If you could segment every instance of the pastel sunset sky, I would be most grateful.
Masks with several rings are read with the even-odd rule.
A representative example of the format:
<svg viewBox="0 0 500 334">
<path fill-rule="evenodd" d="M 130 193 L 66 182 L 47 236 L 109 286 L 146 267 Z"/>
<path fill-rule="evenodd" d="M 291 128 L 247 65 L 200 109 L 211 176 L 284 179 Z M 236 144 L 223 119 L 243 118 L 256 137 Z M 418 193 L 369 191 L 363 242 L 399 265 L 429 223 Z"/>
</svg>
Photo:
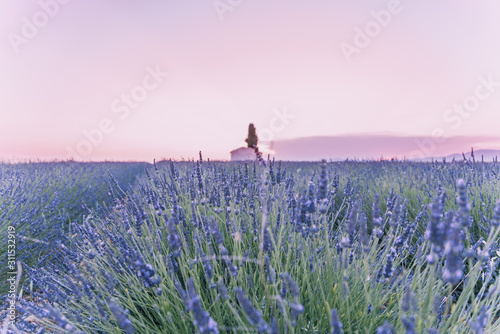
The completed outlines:
<svg viewBox="0 0 500 334">
<path fill-rule="evenodd" d="M 229 151 L 244 145 L 248 124 L 253 121 L 261 137 L 276 141 L 315 136 L 384 135 L 425 137 L 440 136 L 497 137 L 500 130 L 500 1 L 479 0 L 412 1 L 322 0 L 206 0 L 202 1 L 168 0 L 63 0 L 17 1 L 9 0 L 0 2 L 0 160 L 43 159 L 64 159 L 71 156 L 78 160 L 140 160 L 193 158 L 201 151 L 212 159 L 229 159 Z M 479 148 L 500 148 L 500 141 L 487 139 Z M 462 152 L 463 147 L 446 147 L 450 152 L 440 151 L 438 142 L 434 154 Z M 388 149 L 383 145 L 372 148 L 383 156 Z"/>
</svg>

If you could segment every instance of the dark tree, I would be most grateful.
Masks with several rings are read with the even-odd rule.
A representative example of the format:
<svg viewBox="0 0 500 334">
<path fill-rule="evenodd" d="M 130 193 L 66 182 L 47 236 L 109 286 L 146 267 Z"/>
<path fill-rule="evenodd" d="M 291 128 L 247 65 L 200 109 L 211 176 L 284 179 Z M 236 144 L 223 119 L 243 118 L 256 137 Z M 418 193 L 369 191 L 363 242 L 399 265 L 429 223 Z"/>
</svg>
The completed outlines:
<svg viewBox="0 0 500 334">
<path fill-rule="evenodd" d="M 256 133 L 256 129 L 253 123 L 249 124 L 248 132 L 248 136 L 246 140 L 245 140 L 249 148 L 253 148 L 257 146 L 258 142 L 258 137 Z"/>
</svg>

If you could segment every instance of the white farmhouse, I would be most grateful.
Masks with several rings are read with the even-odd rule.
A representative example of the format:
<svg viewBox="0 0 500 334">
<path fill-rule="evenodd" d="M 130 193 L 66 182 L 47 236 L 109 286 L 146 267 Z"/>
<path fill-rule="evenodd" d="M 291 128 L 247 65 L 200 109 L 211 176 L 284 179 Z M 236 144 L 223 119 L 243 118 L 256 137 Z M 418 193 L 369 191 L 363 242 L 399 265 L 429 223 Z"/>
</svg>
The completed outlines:
<svg viewBox="0 0 500 334">
<path fill-rule="evenodd" d="M 231 161 L 252 161 L 256 160 L 256 155 L 254 149 L 246 147 L 241 147 L 239 148 L 234 150 L 230 152 L 231 157 Z"/>
</svg>

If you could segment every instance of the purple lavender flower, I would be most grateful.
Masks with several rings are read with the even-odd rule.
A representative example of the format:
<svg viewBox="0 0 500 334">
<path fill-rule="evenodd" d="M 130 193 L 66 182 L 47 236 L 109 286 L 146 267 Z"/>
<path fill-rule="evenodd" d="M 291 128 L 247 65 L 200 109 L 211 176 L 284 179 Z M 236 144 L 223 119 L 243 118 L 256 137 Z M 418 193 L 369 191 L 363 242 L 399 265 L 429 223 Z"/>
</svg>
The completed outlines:
<svg viewBox="0 0 500 334">
<path fill-rule="evenodd" d="M 274 172 L 274 157 L 271 163 L 269 163 L 269 173 L 271 181 L 271 185 L 274 186 L 276 185 L 276 180 Z"/>
<path fill-rule="evenodd" d="M 491 227 L 492 225 L 495 229 L 496 228 L 500 226 L 500 201 L 499 199 L 494 210 L 493 215 L 491 222 Z"/>
<path fill-rule="evenodd" d="M 313 182 L 311 180 L 308 185 L 308 193 L 307 191 L 308 196 L 306 204 L 307 210 L 307 212 L 311 214 L 315 212 L 316 208 L 315 201 L 315 186 Z"/>
<path fill-rule="evenodd" d="M 268 325 L 262 317 L 262 313 L 254 307 L 244 292 L 241 288 L 235 287 L 234 291 L 239 302 L 242 308 L 245 313 L 250 324 L 257 327 L 259 332 L 264 332 L 268 331 Z"/>
<path fill-rule="evenodd" d="M 303 305 L 297 302 L 291 302 L 293 303 L 289 303 L 290 311 L 291 324 L 292 326 L 296 326 L 298 316 L 303 313 L 305 309 Z"/>
<path fill-rule="evenodd" d="M 182 250 L 181 241 L 177 233 L 177 231 L 176 224 L 171 219 L 167 219 L 166 225 L 168 233 L 168 243 L 172 250 L 172 253 L 174 257 L 180 257 L 181 255 Z"/>
<path fill-rule="evenodd" d="M 488 314 L 486 306 L 482 306 L 474 322 L 470 321 L 470 326 L 474 334 L 483 334 L 486 326 L 487 326 L 488 322 Z"/>
<path fill-rule="evenodd" d="M 201 169 L 201 165 L 198 161 L 196 164 L 196 173 L 198 184 L 199 191 L 203 193 L 204 188 L 202 176 Z"/>
<path fill-rule="evenodd" d="M 265 259 L 264 268 L 264 269 L 267 274 L 267 281 L 274 285 L 276 273 L 273 267 L 271 266 L 270 259 L 268 256 L 265 256 L 264 261 Z"/>
<path fill-rule="evenodd" d="M 468 202 L 467 193 L 466 182 L 462 179 L 457 180 L 458 199 L 459 215 L 462 227 L 470 228 L 471 224 L 471 220 L 470 213 L 471 206 Z"/>
<path fill-rule="evenodd" d="M 353 194 L 354 189 L 353 188 L 352 182 L 350 178 L 348 178 L 345 186 L 344 189 L 343 193 L 345 198 L 347 198 L 349 202 L 350 200 L 350 199 Z"/>
<path fill-rule="evenodd" d="M 389 225 L 394 228 L 398 227 L 401 212 L 402 206 L 400 203 L 400 201 L 399 197 L 395 197 L 394 207 L 394 211 L 392 213 L 389 221 Z"/>
<path fill-rule="evenodd" d="M 322 161 L 320 175 L 318 183 L 318 194 L 317 196 L 318 200 L 322 200 L 326 198 L 327 194 L 328 182 L 328 177 L 326 169 L 326 160 L 323 159 Z"/>
<path fill-rule="evenodd" d="M 305 194 L 302 194 L 300 198 L 299 207 L 299 214 L 296 218 L 296 232 L 299 233 L 305 231 L 309 221 L 309 215 L 307 211 L 307 200 Z"/>
<path fill-rule="evenodd" d="M 357 226 L 357 222 L 358 208 L 359 204 L 356 200 L 349 209 L 348 219 L 346 228 L 347 236 L 345 236 L 342 240 L 342 246 L 347 248 L 348 247 L 352 247 L 354 243 L 355 235 Z"/>
<path fill-rule="evenodd" d="M 415 325 L 415 317 L 413 316 L 409 316 L 401 319 L 401 320 L 406 331 L 406 334 L 416 334 Z"/>
<path fill-rule="evenodd" d="M 370 249 L 369 245 L 370 241 L 370 240 L 367 229 L 367 221 L 366 217 L 364 213 L 362 213 L 359 222 L 359 238 L 363 247 L 363 252 L 368 253 Z"/>
<path fill-rule="evenodd" d="M 339 188 L 340 183 L 339 179 L 339 175 L 335 173 L 335 174 L 332 181 L 332 191 L 330 193 L 332 196 L 336 194 Z"/>
<path fill-rule="evenodd" d="M 247 277 L 247 284 L 249 289 L 252 289 L 253 287 L 253 282 L 252 278 L 250 274 L 248 274 Z"/>
<path fill-rule="evenodd" d="M 293 298 L 297 298 L 300 297 L 300 291 L 298 286 L 291 276 L 288 273 L 284 272 L 285 273 L 281 273 L 280 276 L 283 280 L 286 286 L 288 291 L 289 291 Z"/>
<path fill-rule="evenodd" d="M 383 231 L 381 230 L 382 224 L 381 212 L 380 207 L 380 198 L 379 193 L 375 194 L 372 209 L 372 215 L 373 235 L 379 237 L 381 236 Z"/>
<path fill-rule="evenodd" d="M 429 264 L 435 263 L 437 257 L 441 255 L 444 247 L 444 242 L 446 239 L 446 226 L 442 219 L 442 209 L 441 204 L 438 197 L 436 197 L 433 202 L 431 208 L 431 218 L 429 222 L 428 226 L 425 232 L 425 238 L 431 242 L 432 246 L 431 254 L 427 258 Z"/>
<path fill-rule="evenodd" d="M 223 300 L 225 300 L 229 297 L 227 288 L 224 283 L 222 279 L 223 278 L 219 278 L 218 282 L 217 283 L 217 289 L 220 296 Z"/>
<path fill-rule="evenodd" d="M 462 279 L 463 275 L 463 268 L 462 260 L 460 255 L 463 249 L 460 234 L 461 227 L 456 223 L 452 223 L 449 233 L 449 237 L 445 244 L 445 249 L 446 261 L 445 266 L 443 272 L 443 277 L 446 282 L 453 284 L 457 284 Z"/>
<path fill-rule="evenodd" d="M 192 217 L 191 222 L 193 227 L 196 228 L 199 226 L 199 223 L 196 212 L 196 205 L 197 203 L 194 199 L 192 202 L 191 200 L 191 205 Z"/>
<path fill-rule="evenodd" d="M 395 201 L 397 197 L 394 191 L 394 188 L 391 188 L 391 191 L 386 201 L 387 210 L 392 212 L 394 209 Z"/>
<path fill-rule="evenodd" d="M 144 283 L 145 287 L 153 287 L 157 285 L 161 282 L 161 278 L 157 275 L 155 269 L 151 264 L 147 264 L 142 261 L 138 254 L 135 254 L 136 259 L 133 266 L 137 272 L 137 276 L 141 278 Z"/>
<path fill-rule="evenodd" d="M 340 321 L 336 309 L 332 309 L 330 315 L 331 330 L 331 334 L 343 334 L 343 330 L 342 329 L 343 325 Z"/>
<path fill-rule="evenodd" d="M 266 163 L 262 156 L 262 154 L 259 150 L 258 146 L 254 145 L 253 144 L 254 151 L 256 155 L 258 162 L 259 160 L 259 165 L 267 166 L 266 165 Z M 255 165 L 254 166 L 255 168 Z"/>
<path fill-rule="evenodd" d="M 121 309 L 121 307 L 116 304 L 115 300 L 111 300 L 108 302 L 108 306 L 114 318 L 121 329 L 127 334 L 132 334 L 136 331 L 135 330 L 131 322 L 128 318 L 128 310 L 125 310 Z"/>
<path fill-rule="evenodd" d="M 77 301 L 81 299 L 82 295 L 81 291 L 78 287 L 73 281 L 70 277 L 69 275 L 64 275 L 64 277 L 66 280 L 70 289 L 73 293 L 75 296 Z"/>
<path fill-rule="evenodd" d="M 405 293 L 403 297 L 401 305 L 401 309 L 405 312 L 416 312 L 417 310 L 417 303 L 415 298 L 415 294 L 411 291 L 411 287 L 408 283 L 405 288 Z"/>
<path fill-rule="evenodd" d="M 343 289 L 343 294 L 344 300 L 347 300 L 349 296 L 349 277 L 345 274 L 344 274 L 342 287 Z"/>
<path fill-rule="evenodd" d="M 279 334 L 279 329 L 278 324 L 275 318 L 273 317 L 271 320 L 270 330 L 270 334 Z"/>
<path fill-rule="evenodd" d="M 262 240 L 260 246 L 263 252 L 267 253 L 266 254 L 270 255 L 274 247 L 269 229 L 267 225 L 263 219 L 262 226 Z"/>
<path fill-rule="evenodd" d="M 222 245 L 224 240 L 218 228 L 218 225 L 213 216 L 211 216 L 209 220 L 209 222 L 210 230 L 214 239 L 216 245 Z"/>
<path fill-rule="evenodd" d="M 187 292 L 181 287 L 179 282 L 175 279 L 174 283 L 185 305 L 186 309 L 192 313 L 194 319 L 193 324 L 198 327 L 198 331 L 201 333 L 214 334 L 218 334 L 219 332 L 217 323 L 212 319 L 207 311 L 205 311 L 202 305 L 201 300 L 196 291 L 192 277 L 187 282 Z"/>
<path fill-rule="evenodd" d="M 237 266 L 233 264 L 228 255 L 229 254 L 227 249 L 221 244 L 219 247 L 220 252 L 225 263 L 231 273 L 232 276 L 237 276 L 238 272 L 238 268 Z"/>
<path fill-rule="evenodd" d="M 211 280 L 213 276 L 213 273 L 212 266 L 209 259 L 207 257 L 203 251 L 200 246 L 200 239 L 199 235 L 196 230 L 196 232 L 194 235 L 194 242 L 196 250 L 198 254 L 202 261 L 204 270 L 206 275 L 209 280 Z"/>
<path fill-rule="evenodd" d="M 387 261 L 384 268 L 383 273 L 383 274 L 385 278 L 389 278 L 392 277 L 394 270 L 393 263 L 395 258 L 397 254 L 395 248 L 393 247 L 391 247 L 388 254 L 387 255 Z"/>
<path fill-rule="evenodd" d="M 381 326 L 377 328 L 377 334 L 397 334 L 396 331 L 392 325 L 386 320 L 385 320 L 384 324 Z"/>
<path fill-rule="evenodd" d="M 59 310 L 49 305 L 46 305 L 47 310 L 49 311 L 52 318 L 56 323 L 57 325 L 58 326 L 64 329 L 70 333 L 74 333 L 76 329 L 69 323 L 67 318 L 63 315 L 61 314 Z M 133 333 L 133 331 L 128 333 L 126 334 Z"/>
</svg>

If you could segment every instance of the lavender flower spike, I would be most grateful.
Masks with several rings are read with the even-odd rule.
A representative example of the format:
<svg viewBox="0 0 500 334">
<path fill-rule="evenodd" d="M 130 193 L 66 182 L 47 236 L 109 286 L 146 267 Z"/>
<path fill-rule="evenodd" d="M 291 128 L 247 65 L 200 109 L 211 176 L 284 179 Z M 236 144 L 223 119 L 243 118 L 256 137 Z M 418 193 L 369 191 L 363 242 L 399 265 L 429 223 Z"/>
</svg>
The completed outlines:
<svg viewBox="0 0 500 334">
<path fill-rule="evenodd" d="M 218 334 L 219 332 L 217 323 L 211 318 L 208 312 L 204 310 L 201 301 L 200 297 L 197 295 L 193 280 L 190 278 L 187 282 L 188 291 L 187 292 L 187 297 L 186 308 L 191 311 L 194 318 L 193 324 L 198 327 L 199 332 L 203 334 Z"/>
<path fill-rule="evenodd" d="M 463 248 L 461 241 L 460 232 L 460 227 L 457 223 L 453 223 L 450 228 L 449 235 L 449 239 L 446 241 L 445 246 L 446 263 L 443 272 L 443 277 L 446 282 L 453 284 L 457 284 L 463 278 L 462 260 L 460 256 Z"/>
<path fill-rule="evenodd" d="M 491 225 L 496 228 L 500 226 L 500 201 L 499 199 L 494 210 L 493 216 L 491 221 Z"/>
<path fill-rule="evenodd" d="M 434 264 L 436 260 L 442 253 L 444 246 L 444 242 L 446 235 L 446 226 L 442 219 L 442 207 L 439 200 L 439 197 L 435 197 L 433 201 L 431 208 L 431 218 L 428 225 L 424 235 L 427 240 L 429 240 L 432 246 L 431 254 L 427 256 L 427 260 L 429 264 Z"/>
<path fill-rule="evenodd" d="M 182 250 L 181 241 L 177 233 L 177 231 L 176 227 L 174 223 L 171 219 L 167 219 L 166 225 L 168 233 L 168 243 L 172 250 L 172 253 L 174 257 L 180 257 L 181 255 Z"/>
<path fill-rule="evenodd" d="M 135 330 L 131 322 L 128 318 L 127 316 L 128 312 L 127 310 L 123 310 L 116 304 L 114 300 L 112 300 L 108 302 L 108 306 L 116 321 L 121 329 L 127 334 L 132 334 L 136 331 Z"/>
<path fill-rule="evenodd" d="M 488 323 L 488 315 L 487 310 L 484 306 L 480 309 L 479 313 L 476 318 L 475 322 L 470 321 L 470 327 L 471 327 L 474 334 L 483 334 L 484 330 Z"/>
<path fill-rule="evenodd" d="M 281 273 L 280 276 L 284 281 L 286 285 L 288 290 L 291 293 L 292 297 L 297 298 L 300 296 L 300 291 L 298 286 L 291 276 L 288 273 L 284 272 L 285 273 Z"/>
<path fill-rule="evenodd" d="M 377 328 L 377 334 L 396 334 L 396 331 L 392 325 L 386 320 L 383 325 Z"/>
<path fill-rule="evenodd" d="M 234 290 L 237 298 L 242 308 L 247 316 L 248 321 L 254 326 L 258 326 L 258 331 L 262 333 L 268 331 L 268 325 L 262 317 L 262 313 L 253 306 L 251 302 L 245 294 L 241 288 L 236 287 Z"/>
<path fill-rule="evenodd" d="M 337 310 L 332 308 L 330 316 L 331 328 L 331 334 L 343 334 L 343 330 L 342 329 L 343 325 L 340 321 L 338 317 Z"/>
<path fill-rule="evenodd" d="M 469 227 L 469 229 L 471 225 L 471 221 L 470 214 L 471 206 L 468 202 L 467 193 L 466 183 L 463 179 L 459 179 L 457 182 L 458 198 L 458 204 L 460 215 L 460 220 L 463 227 Z"/>
</svg>

